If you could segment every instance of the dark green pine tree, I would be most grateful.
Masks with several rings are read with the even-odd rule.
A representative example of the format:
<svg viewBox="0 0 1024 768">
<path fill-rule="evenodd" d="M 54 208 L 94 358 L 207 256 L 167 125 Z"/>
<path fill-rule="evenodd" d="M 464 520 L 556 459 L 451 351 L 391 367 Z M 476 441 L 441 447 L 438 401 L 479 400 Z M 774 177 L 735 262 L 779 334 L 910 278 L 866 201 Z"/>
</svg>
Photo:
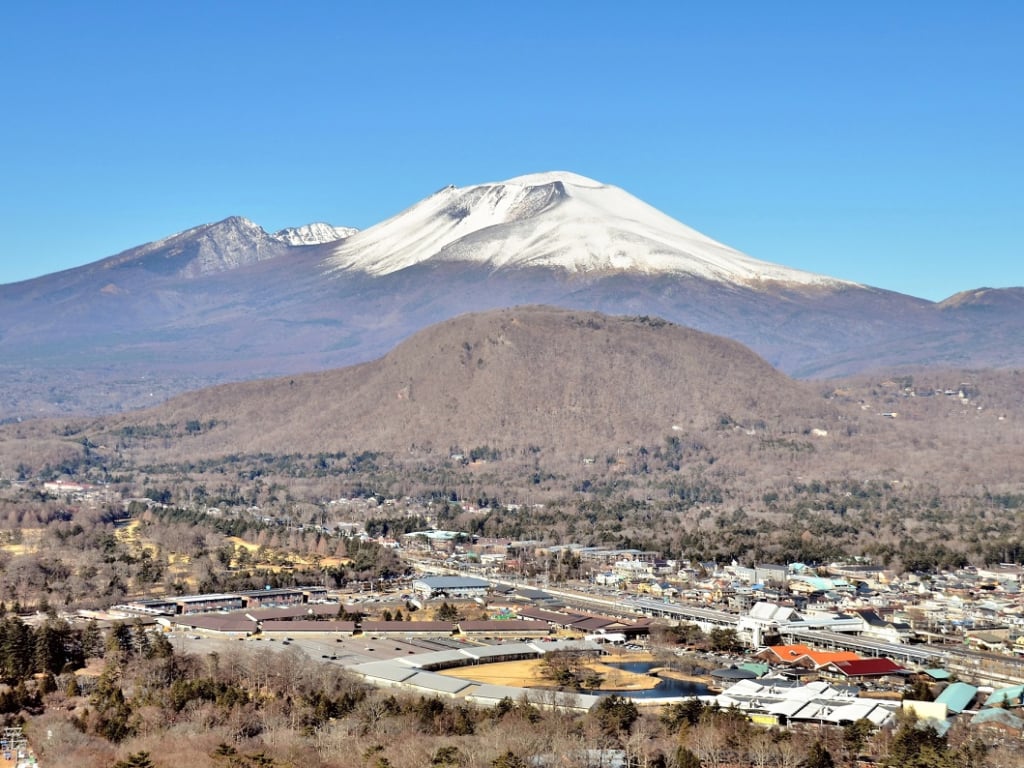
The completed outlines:
<svg viewBox="0 0 1024 768">
<path fill-rule="evenodd" d="M 114 764 L 112 768 L 155 768 L 154 764 L 151 759 L 149 753 L 143 751 L 129 755 L 126 759 L 118 761 Z"/>
<path fill-rule="evenodd" d="M 82 652 L 86 658 L 102 657 L 104 652 L 104 645 L 102 633 L 94 619 L 91 619 L 82 632 L 81 641 Z"/>
<path fill-rule="evenodd" d="M 835 763 L 831 754 L 820 741 L 816 741 L 812 746 L 807 757 L 801 765 L 805 768 L 835 768 Z"/>
<path fill-rule="evenodd" d="M 39 627 L 35 634 L 34 651 L 34 662 L 36 671 L 46 673 L 58 674 L 62 671 L 66 660 L 66 649 L 69 631 L 48 621 Z"/>
<path fill-rule="evenodd" d="M 15 616 L 9 616 L 0 623 L 0 672 L 8 679 L 14 681 L 24 680 L 35 672 L 35 639 L 33 630 Z"/>
<path fill-rule="evenodd" d="M 123 622 L 116 622 L 111 629 L 108 635 L 106 645 L 106 654 L 113 654 L 122 659 L 131 657 L 134 650 L 134 640 L 131 627 Z"/>
</svg>

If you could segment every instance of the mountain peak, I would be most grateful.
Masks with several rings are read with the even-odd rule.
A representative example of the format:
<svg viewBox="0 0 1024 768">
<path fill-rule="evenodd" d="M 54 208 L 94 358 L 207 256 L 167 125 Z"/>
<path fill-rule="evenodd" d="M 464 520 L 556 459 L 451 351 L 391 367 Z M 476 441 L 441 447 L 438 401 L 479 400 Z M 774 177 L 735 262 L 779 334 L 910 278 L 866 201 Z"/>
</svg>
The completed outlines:
<svg viewBox="0 0 1024 768">
<path fill-rule="evenodd" d="M 505 181 L 461 188 L 447 187 L 386 221 L 350 237 L 335 247 L 324 265 L 331 271 L 351 270 L 381 276 L 423 263 L 459 262 L 477 264 L 493 270 L 548 268 L 571 274 L 671 274 L 701 278 L 721 283 L 757 287 L 770 283 L 831 286 L 852 285 L 839 280 L 754 259 L 692 229 L 618 188 L 567 171 L 528 174 Z"/>
<path fill-rule="evenodd" d="M 292 246 L 317 245 L 340 241 L 358 230 L 318 222 L 298 227 L 284 229 L 272 234 L 267 233 L 260 225 L 245 217 L 234 215 L 213 223 L 204 224 L 128 250 L 100 262 L 101 267 L 107 269 L 131 266 L 140 266 L 148 271 L 163 274 L 175 274 L 187 278 L 195 278 L 223 272 L 281 256 Z"/>
<path fill-rule="evenodd" d="M 314 222 L 303 226 L 284 228 L 274 233 L 272 237 L 288 245 L 294 246 L 311 245 L 319 245 L 344 240 L 359 231 L 355 228 L 345 227 L 338 227 L 322 222 Z"/>
<path fill-rule="evenodd" d="M 962 291 L 940 302 L 938 305 L 942 310 L 969 309 L 1021 308 L 1024 304 L 1024 288 L 998 288 L 983 287 L 975 289 Z"/>
<path fill-rule="evenodd" d="M 601 188 L 605 186 L 603 183 L 578 174 L 566 171 L 550 171 L 523 175 L 501 182 L 492 183 L 492 186 L 501 184 L 511 186 L 515 185 L 522 186 L 539 186 L 559 182 L 573 186 L 592 188 Z"/>
</svg>

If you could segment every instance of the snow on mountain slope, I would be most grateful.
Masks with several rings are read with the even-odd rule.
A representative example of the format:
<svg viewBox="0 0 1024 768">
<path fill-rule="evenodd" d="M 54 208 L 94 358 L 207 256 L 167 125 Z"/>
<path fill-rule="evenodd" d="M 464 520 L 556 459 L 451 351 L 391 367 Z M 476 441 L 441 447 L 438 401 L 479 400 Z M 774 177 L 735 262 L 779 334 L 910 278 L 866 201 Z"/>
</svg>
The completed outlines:
<svg viewBox="0 0 1024 768">
<path fill-rule="evenodd" d="M 359 231 L 355 228 L 343 227 L 337 227 L 321 222 L 316 222 L 298 227 L 291 227 L 280 230 L 272 235 L 273 238 L 292 246 L 309 245 L 319 245 L 346 239 Z"/>
<path fill-rule="evenodd" d="M 186 278 L 193 278 L 226 271 L 281 255 L 288 247 L 266 233 L 260 226 L 243 217 L 233 216 L 218 222 L 202 225 L 123 252 L 97 263 L 102 269 L 109 269 L 134 265 L 165 273 L 177 273 Z"/>
<path fill-rule="evenodd" d="M 166 274 L 175 273 L 188 279 L 220 273 L 282 256 L 292 246 L 326 244 L 346 238 L 358 230 L 319 223 L 284 229 L 270 235 L 259 225 L 243 217 L 233 216 L 221 221 L 192 228 L 144 245 L 133 248 L 97 263 L 103 270 L 135 265 Z"/>
<path fill-rule="evenodd" d="M 430 260 L 480 263 L 494 269 L 540 266 L 576 273 L 604 272 L 675 273 L 745 285 L 774 281 L 804 285 L 845 285 L 844 281 L 757 260 L 713 240 L 675 220 L 619 188 L 566 172 L 551 172 L 518 177 L 508 181 L 461 188 L 449 186 L 386 221 L 358 233 L 338 245 L 325 264 L 330 271 L 353 270 L 381 276 Z"/>
</svg>

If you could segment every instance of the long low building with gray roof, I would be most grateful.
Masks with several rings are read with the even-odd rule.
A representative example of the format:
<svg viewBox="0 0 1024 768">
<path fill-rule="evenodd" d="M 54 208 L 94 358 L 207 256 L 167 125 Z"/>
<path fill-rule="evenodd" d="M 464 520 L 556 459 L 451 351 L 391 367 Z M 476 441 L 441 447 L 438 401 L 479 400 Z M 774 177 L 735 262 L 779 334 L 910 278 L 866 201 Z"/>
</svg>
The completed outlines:
<svg viewBox="0 0 1024 768">
<path fill-rule="evenodd" d="M 525 689 L 508 686 L 482 684 L 469 691 L 465 696 L 466 700 L 483 706 L 497 706 L 501 701 L 506 699 L 516 702 L 525 700 L 532 705 L 547 709 L 556 708 L 588 711 L 604 698 L 598 695 L 560 691 L 549 689 Z"/>
<path fill-rule="evenodd" d="M 426 599 L 441 596 L 452 598 L 468 598 L 485 597 L 490 587 L 489 582 L 477 578 L 458 576 L 429 576 L 413 580 L 412 588 L 416 595 Z"/>
</svg>

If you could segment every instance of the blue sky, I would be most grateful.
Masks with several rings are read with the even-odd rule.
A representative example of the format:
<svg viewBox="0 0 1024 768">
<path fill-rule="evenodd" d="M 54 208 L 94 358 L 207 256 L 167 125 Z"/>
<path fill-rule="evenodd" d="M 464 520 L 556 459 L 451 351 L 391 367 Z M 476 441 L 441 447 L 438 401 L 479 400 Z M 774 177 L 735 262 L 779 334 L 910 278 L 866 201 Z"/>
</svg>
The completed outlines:
<svg viewBox="0 0 1024 768">
<path fill-rule="evenodd" d="M 563 2 L 550 3 L 186 2 L 171 3 L 95 2 L 6 3 L 0 15 L 0 74 L 5 106 L 0 117 L 0 284 L 80 265 L 183 229 L 238 213 L 272 230 L 317 220 L 365 228 L 448 184 L 467 185 L 546 170 L 566 169 L 622 187 L 683 222 L 759 258 L 937 300 L 969 287 L 1024 285 L 1024 5 L 1018 2 L 710 3 Z"/>
</svg>

